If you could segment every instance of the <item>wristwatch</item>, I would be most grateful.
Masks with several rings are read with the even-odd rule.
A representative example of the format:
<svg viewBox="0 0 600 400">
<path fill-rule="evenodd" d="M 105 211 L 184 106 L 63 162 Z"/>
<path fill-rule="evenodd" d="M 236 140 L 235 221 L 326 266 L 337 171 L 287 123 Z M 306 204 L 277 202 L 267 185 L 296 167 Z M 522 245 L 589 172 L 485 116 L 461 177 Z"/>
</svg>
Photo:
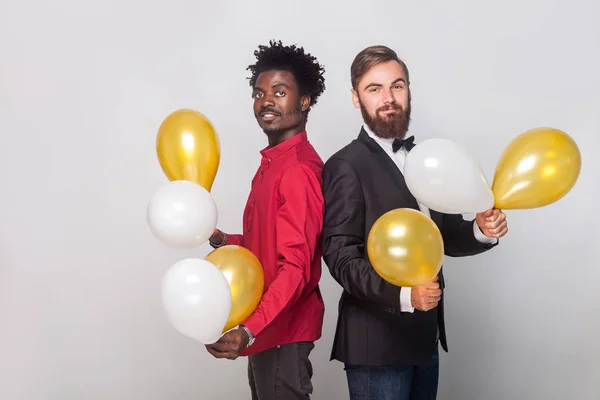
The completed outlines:
<svg viewBox="0 0 600 400">
<path fill-rule="evenodd" d="M 243 325 L 240 325 L 239 327 L 244 330 L 247 334 L 249 338 L 248 344 L 247 344 L 246 348 L 250 347 L 254 342 L 255 341 L 255 337 L 247 327 Z"/>
</svg>

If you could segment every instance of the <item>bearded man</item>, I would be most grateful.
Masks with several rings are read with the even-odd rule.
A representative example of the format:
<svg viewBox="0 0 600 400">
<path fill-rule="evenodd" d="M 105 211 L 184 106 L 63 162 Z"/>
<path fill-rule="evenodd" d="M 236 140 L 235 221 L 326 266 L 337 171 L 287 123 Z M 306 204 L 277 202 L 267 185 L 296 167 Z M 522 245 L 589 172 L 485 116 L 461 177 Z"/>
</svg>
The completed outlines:
<svg viewBox="0 0 600 400">
<path fill-rule="evenodd" d="M 351 65 L 352 94 L 354 105 L 361 110 L 364 123 L 357 138 L 336 153 L 324 164 L 323 177 L 325 210 L 323 233 L 323 257 L 333 277 L 343 288 L 331 358 L 344 363 L 351 400 L 416 399 L 435 399 L 437 395 L 439 369 L 438 346 L 448 351 L 444 321 L 444 279 L 442 271 L 431 281 L 420 287 L 398 287 L 386 281 L 376 273 L 371 264 L 366 249 L 366 241 L 372 225 L 386 212 L 399 208 L 419 209 L 434 221 L 442 233 L 446 255 L 454 257 L 472 256 L 491 249 L 507 231 L 506 215 L 496 208 L 477 214 L 475 221 L 465 221 L 461 215 L 449 215 L 429 210 L 414 198 L 407 187 L 402 173 L 406 155 L 415 145 L 413 136 L 406 138 L 410 123 L 411 99 L 408 68 L 393 50 L 385 46 L 371 46 L 360 52 Z"/>
</svg>

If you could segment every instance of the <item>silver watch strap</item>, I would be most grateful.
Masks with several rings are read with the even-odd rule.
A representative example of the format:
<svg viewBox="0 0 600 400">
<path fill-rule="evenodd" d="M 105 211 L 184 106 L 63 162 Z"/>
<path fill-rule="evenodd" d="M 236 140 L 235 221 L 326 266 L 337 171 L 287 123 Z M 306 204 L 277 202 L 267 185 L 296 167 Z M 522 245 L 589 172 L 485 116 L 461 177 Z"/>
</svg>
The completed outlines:
<svg viewBox="0 0 600 400">
<path fill-rule="evenodd" d="M 249 338 L 249 341 L 246 347 L 250 347 L 254 342 L 255 341 L 255 337 L 252 333 L 246 326 L 242 325 L 240 325 L 240 328 L 244 330 L 247 334 Z"/>
</svg>

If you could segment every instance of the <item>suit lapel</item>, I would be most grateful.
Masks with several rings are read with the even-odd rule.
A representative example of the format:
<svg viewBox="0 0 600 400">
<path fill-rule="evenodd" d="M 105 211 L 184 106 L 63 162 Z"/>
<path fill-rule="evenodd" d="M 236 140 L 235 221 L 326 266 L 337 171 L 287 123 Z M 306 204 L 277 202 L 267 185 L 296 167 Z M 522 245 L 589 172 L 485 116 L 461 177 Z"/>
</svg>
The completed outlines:
<svg viewBox="0 0 600 400">
<path fill-rule="evenodd" d="M 362 128 L 358 138 L 370 151 L 372 157 L 381 165 L 383 170 L 390 176 L 395 183 L 398 190 L 402 195 L 403 198 L 411 203 L 414 203 L 414 208 L 419 209 L 418 204 L 410 192 L 405 181 L 404 176 L 395 163 L 387 154 L 383 148 L 368 135 L 366 131 Z"/>
</svg>

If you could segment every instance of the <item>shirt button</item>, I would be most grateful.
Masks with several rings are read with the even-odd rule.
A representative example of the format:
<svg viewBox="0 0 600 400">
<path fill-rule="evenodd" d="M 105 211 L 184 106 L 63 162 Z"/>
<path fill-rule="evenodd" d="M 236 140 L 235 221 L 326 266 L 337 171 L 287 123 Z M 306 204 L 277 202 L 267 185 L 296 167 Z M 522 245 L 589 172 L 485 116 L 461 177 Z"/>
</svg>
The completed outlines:
<svg viewBox="0 0 600 400">
<path fill-rule="evenodd" d="M 260 173 L 261 175 L 264 174 L 264 170 L 261 170 Z"/>
<path fill-rule="evenodd" d="M 253 199 L 252 202 L 252 204 L 255 204 L 255 199 Z"/>
</svg>

